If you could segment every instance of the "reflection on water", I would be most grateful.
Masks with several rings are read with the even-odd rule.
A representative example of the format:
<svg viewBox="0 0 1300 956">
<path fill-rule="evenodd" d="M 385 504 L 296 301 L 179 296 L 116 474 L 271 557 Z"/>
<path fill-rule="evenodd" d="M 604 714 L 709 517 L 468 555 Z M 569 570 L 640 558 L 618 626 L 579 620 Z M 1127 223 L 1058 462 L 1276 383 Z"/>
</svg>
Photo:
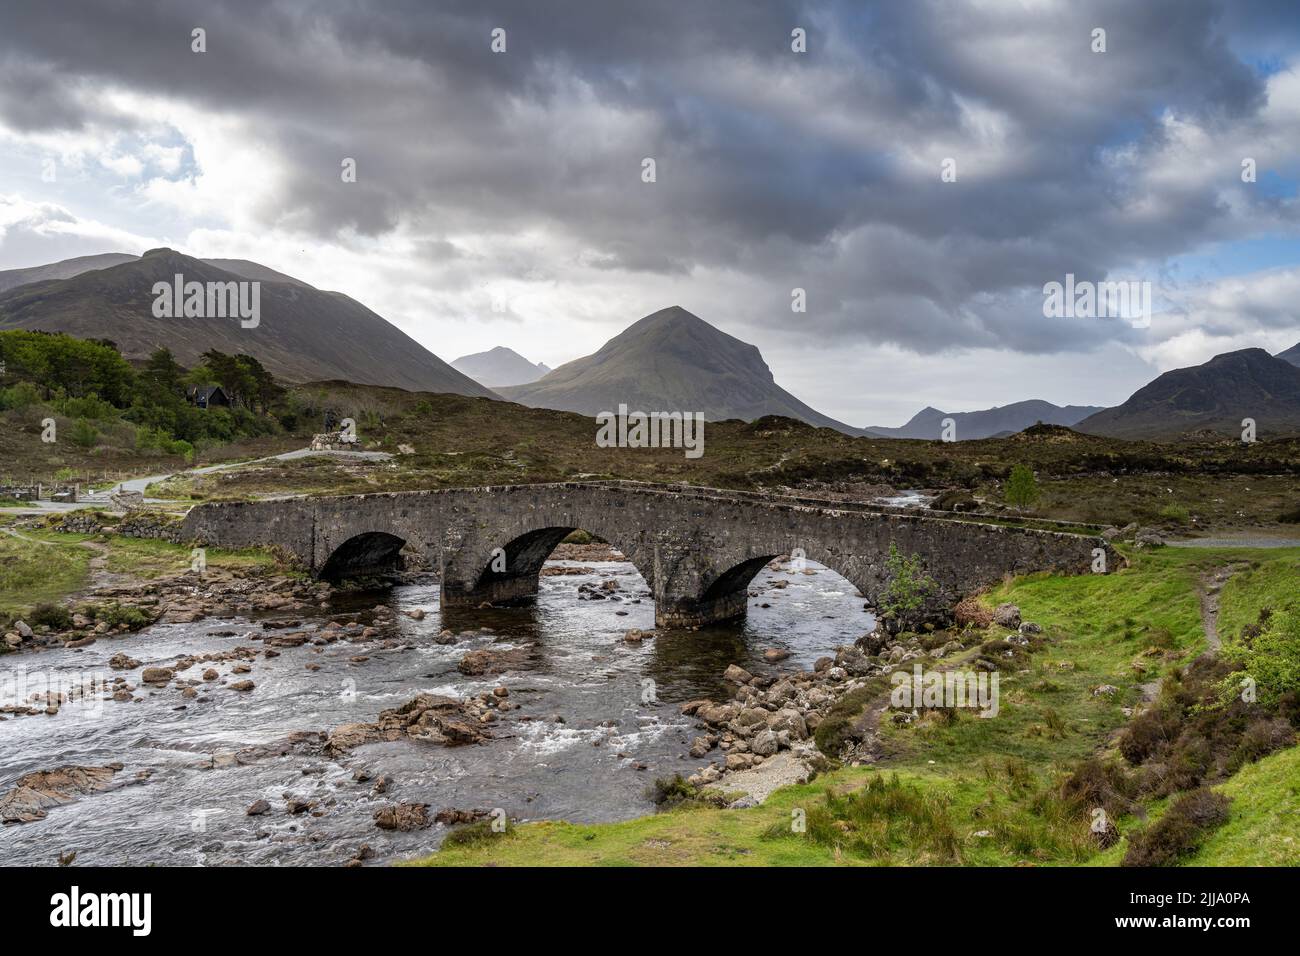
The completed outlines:
<svg viewBox="0 0 1300 956">
<path fill-rule="evenodd" d="M 423 609 L 421 622 L 398 615 L 401 639 L 388 649 L 379 641 L 284 649 L 278 657 L 251 661 L 255 690 L 247 695 L 216 686 L 187 701 L 176 687 L 138 690 L 139 703 L 91 701 L 66 704 L 56 716 L 21 717 L 0 722 L 0 793 L 24 773 L 66 765 L 125 764 L 117 778 L 131 783 L 50 811 L 45 820 L 0 828 L 0 861 L 7 865 L 53 865 L 59 853 L 78 850 L 78 864 L 151 863 L 180 865 L 342 863 L 367 843 L 382 861 L 430 850 L 445 832 L 440 826 L 403 835 L 374 827 L 373 811 L 395 800 L 426 802 L 433 808 L 500 808 L 519 819 L 559 818 L 588 822 L 629 818 L 651 809 L 644 791 L 655 776 L 693 770 L 708 762 L 685 757 L 694 729 L 677 705 L 698 696 L 730 696 L 719 677 L 731 662 L 763 672 L 762 651 L 777 646 L 792 653 L 780 669 L 809 668 L 817 658 L 869 631 L 872 621 L 853 588 L 837 575 L 809 562 L 809 573 L 763 570 L 751 586 L 749 617 L 744 623 L 695 631 L 663 632 L 639 645 L 622 641 L 628 628 L 653 629 L 653 603 L 644 582 L 629 563 L 584 561 L 591 573 L 543 576 L 537 605 L 528 609 L 459 611 L 442 618 L 435 582 L 352 596 L 347 608 Z M 308 749 L 277 756 L 235 756 L 241 748 L 283 740 L 288 734 L 366 720 L 423 692 L 466 697 L 505 684 L 517 709 L 491 728 L 495 738 L 484 745 L 449 749 L 408 741 L 369 745 L 336 760 Z M 9 703 L 15 680 L 38 670 L 60 683 L 106 673 L 109 657 L 122 651 L 147 665 L 172 663 L 178 656 L 226 652 L 266 632 L 246 619 L 210 619 L 193 624 L 165 625 L 82 649 L 0 657 L 0 703 Z M 529 648 L 525 668 L 494 677 L 466 677 L 455 666 L 468 650 L 484 648 Z M 577 589 L 613 580 L 619 585 L 605 600 L 583 598 Z M 317 803 L 311 812 L 290 814 L 285 795 Z M 259 797 L 271 803 L 271 813 L 250 818 L 244 811 Z M 462 635 L 454 646 L 434 642 L 445 627 Z M 391 777 L 388 793 L 372 794 L 374 778 Z M 648 681 L 653 681 L 654 703 L 642 702 Z"/>
</svg>

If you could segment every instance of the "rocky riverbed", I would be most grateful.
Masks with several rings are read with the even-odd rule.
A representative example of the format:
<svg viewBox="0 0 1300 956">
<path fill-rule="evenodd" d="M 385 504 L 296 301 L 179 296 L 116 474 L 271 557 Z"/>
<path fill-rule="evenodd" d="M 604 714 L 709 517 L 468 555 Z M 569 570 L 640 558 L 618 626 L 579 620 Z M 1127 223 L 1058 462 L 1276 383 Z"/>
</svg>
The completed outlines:
<svg viewBox="0 0 1300 956">
<path fill-rule="evenodd" d="M 6 862 L 49 865 L 71 852 L 82 862 L 234 863 L 379 862 L 431 849 L 450 826 L 495 814 L 517 819 L 614 820 L 650 811 L 649 783 L 656 776 L 740 772 L 807 747 L 821 707 L 857 679 L 853 641 L 871 630 L 874 620 L 844 579 L 816 566 L 767 568 L 751 586 L 750 617 L 742 626 L 658 633 L 647 588 L 631 565 L 606 552 L 586 550 L 547 564 L 536 608 L 443 613 L 429 577 L 347 596 L 321 584 L 276 573 L 186 575 L 145 585 L 103 587 L 93 601 L 141 608 L 150 621 L 137 631 L 86 618 L 65 629 L 38 628 L 0 661 L 0 773 L 0 799 L 40 811 L 0 829 Z M 109 787 L 89 786 L 35 798 L 31 783 L 98 778 L 112 768 Z"/>
</svg>

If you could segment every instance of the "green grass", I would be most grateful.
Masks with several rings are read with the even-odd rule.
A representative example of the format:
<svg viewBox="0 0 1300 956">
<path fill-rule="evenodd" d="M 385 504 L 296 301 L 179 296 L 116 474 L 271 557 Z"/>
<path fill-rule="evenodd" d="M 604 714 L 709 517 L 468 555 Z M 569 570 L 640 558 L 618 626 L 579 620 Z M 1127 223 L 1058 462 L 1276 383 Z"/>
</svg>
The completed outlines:
<svg viewBox="0 0 1300 956">
<path fill-rule="evenodd" d="M 191 560 L 190 547 L 157 540 L 122 537 L 109 534 L 95 535 L 69 534 L 46 530 L 20 531 L 27 541 L 5 534 L 0 535 L 0 614 L 11 617 L 20 616 L 36 604 L 61 602 L 90 585 L 90 562 L 103 549 L 105 571 L 142 580 L 151 580 L 188 571 Z M 207 569 L 213 571 L 275 566 L 275 558 L 267 552 L 254 549 L 235 551 L 209 548 L 206 552 Z"/>
<path fill-rule="evenodd" d="M 109 536 L 106 540 L 108 547 L 106 569 L 113 573 L 127 574 L 144 579 L 151 579 L 186 572 L 191 566 L 191 551 L 189 547 L 154 539 L 138 539 Z M 252 549 L 234 551 L 210 548 L 204 553 L 209 570 L 244 568 L 274 565 L 274 559 L 268 552 Z"/>
<path fill-rule="evenodd" d="M 842 865 L 1012 865 L 1025 862 L 1079 863 L 1089 852 L 1086 822 L 1046 820 L 1025 804 L 1022 785 L 995 763 L 990 772 L 956 780 L 920 770 L 883 771 L 867 768 L 843 768 L 806 784 L 781 788 L 761 806 L 744 810 L 682 809 L 615 823 L 587 825 L 548 821 L 519 825 L 511 834 L 470 846 L 446 847 L 409 865 L 440 866 L 490 865 L 499 866 L 819 866 Z M 857 827 L 835 840 L 835 822 L 854 793 L 874 788 L 876 795 L 860 798 L 859 813 L 846 814 Z M 892 807 L 900 816 L 870 826 L 872 812 Z M 792 829 L 798 811 L 808 823 L 803 834 Z M 891 795 L 887 790 L 895 775 L 904 792 Z"/>
<path fill-rule="evenodd" d="M 90 561 L 94 554 L 85 549 L 44 542 L 44 535 L 36 541 L 24 541 L 6 534 L 0 536 L 0 615 L 19 616 L 36 604 L 58 602 L 68 595 L 84 587 L 88 579 Z"/>
<path fill-rule="evenodd" d="M 1300 576 L 1300 549 L 1281 549 L 1261 560 L 1258 552 L 1237 551 L 1243 562 L 1249 561 L 1250 567 L 1237 573 L 1227 581 L 1221 592 L 1222 608 L 1219 619 L 1219 632 L 1225 640 L 1237 635 L 1245 625 L 1255 623 L 1262 608 L 1276 609 L 1300 603 L 1300 588 L 1296 585 Z"/>
<path fill-rule="evenodd" d="M 1187 861 L 1188 865 L 1213 866 L 1300 866 L 1300 747 L 1291 747 L 1245 767 L 1217 790 L 1232 798 L 1228 823 L 1210 837 L 1196 854 Z"/>
<path fill-rule="evenodd" d="M 934 765 L 955 771 L 991 753 L 1014 757 L 1040 768 L 1080 758 L 1095 751 L 1125 719 L 1122 709 L 1140 700 L 1141 686 L 1205 649 L 1195 585 L 1201 565 L 1216 561 L 1214 555 L 1181 549 L 1164 549 L 1135 558 L 1133 566 L 1108 575 L 1057 576 L 1042 574 L 1023 577 L 994 589 L 986 598 L 991 605 L 1008 601 L 1020 605 L 1024 619 L 1040 624 L 1049 639 L 1046 647 L 1030 657 L 1026 666 L 1004 668 L 1000 675 L 1000 703 L 998 716 L 987 720 L 961 711 L 954 724 L 923 721 L 906 727 L 883 726 L 883 737 L 903 759 L 934 761 Z M 1113 696 L 1093 696 L 1091 691 L 1102 684 L 1119 688 Z"/>
</svg>

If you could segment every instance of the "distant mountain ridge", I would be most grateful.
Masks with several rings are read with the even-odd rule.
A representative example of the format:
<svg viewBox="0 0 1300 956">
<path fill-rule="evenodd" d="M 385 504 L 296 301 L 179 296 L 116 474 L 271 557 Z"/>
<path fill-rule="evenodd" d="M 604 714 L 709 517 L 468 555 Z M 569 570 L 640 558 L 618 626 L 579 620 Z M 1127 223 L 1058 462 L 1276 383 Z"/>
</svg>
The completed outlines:
<svg viewBox="0 0 1300 956">
<path fill-rule="evenodd" d="M 1283 360 L 1295 365 L 1300 366 L 1300 343 L 1282 352 L 1278 353 L 1275 357 Z"/>
<path fill-rule="evenodd" d="M 499 396 L 456 370 L 374 312 L 342 293 L 323 291 L 258 264 L 242 260 L 198 260 L 163 247 L 106 268 L 85 270 L 69 277 L 27 283 L 0 293 L 0 329 L 22 328 L 64 332 L 80 338 L 110 338 L 127 358 L 143 359 L 158 347 L 168 347 L 182 364 L 193 365 L 206 349 L 252 354 L 276 376 L 289 381 L 343 379 L 358 383 L 494 398 Z M 153 315 L 154 283 L 171 282 L 178 273 L 188 282 L 228 282 L 251 278 L 260 282 L 261 319 L 257 328 L 242 328 L 238 319 L 158 318 Z"/>
<path fill-rule="evenodd" d="M 1003 406 L 968 412 L 949 413 L 927 406 L 901 427 L 871 426 L 864 430 L 869 434 L 881 437 L 937 440 L 943 436 L 943 419 L 953 418 L 955 440 L 971 440 L 1002 436 L 1018 432 L 1037 423 L 1071 426 L 1103 409 L 1099 406 L 1059 406 L 1043 400 L 1026 400 Z"/>
<path fill-rule="evenodd" d="M 1201 365 L 1167 371 L 1136 392 L 1122 404 L 1086 418 L 1075 427 L 1081 432 L 1128 439 L 1170 440 L 1192 431 L 1209 430 L 1239 437 L 1243 419 L 1254 419 L 1258 435 L 1300 434 L 1300 367 L 1257 347 L 1217 355 Z"/>
<path fill-rule="evenodd" d="M 451 362 L 452 367 L 489 388 L 528 384 L 536 381 L 553 370 L 541 363 L 534 364 L 508 347 L 498 346 L 486 351 L 462 356 Z"/>
<path fill-rule="evenodd" d="M 663 411 L 702 412 L 707 420 L 740 419 L 750 421 L 768 415 L 778 415 L 860 436 L 863 432 L 816 411 L 777 385 L 758 348 L 727 334 L 677 305 L 644 317 L 608 341 L 594 354 L 566 363 L 534 383 L 497 389 L 498 393 L 521 404 L 593 415 L 627 405 L 630 411 Z"/>
<path fill-rule="evenodd" d="M 137 256 L 120 253 L 107 253 L 73 258 L 39 266 L 0 271 L 0 293 L 31 283 L 70 278 L 88 271 L 106 268 L 137 260 Z"/>
</svg>

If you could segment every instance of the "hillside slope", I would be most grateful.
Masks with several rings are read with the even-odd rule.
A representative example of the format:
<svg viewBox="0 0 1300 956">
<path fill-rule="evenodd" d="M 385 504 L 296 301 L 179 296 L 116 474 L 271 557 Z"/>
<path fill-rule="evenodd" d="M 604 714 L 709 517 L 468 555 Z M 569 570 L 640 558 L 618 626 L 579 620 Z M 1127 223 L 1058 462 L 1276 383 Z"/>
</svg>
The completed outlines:
<svg viewBox="0 0 1300 956">
<path fill-rule="evenodd" d="M 1118 406 L 1090 416 L 1075 426 L 1081 432 L 1129 439 L 1170 440 L 1200 429 L 1240 437 L 1243 419 L 1254 419 L 1259 436 L 1300 434 L 1300 367 L 1255 348 L 1219 354 L 1202 365 L 1165 372 Z"/>
<path fill-rule="evenodd" d="M 119 265 L 62 279 L 24 285 L 0 294 L 0 327 L 62 331 L 81 338 L 105 338 L 114 342 L 126 358 L 141 359 L 165 345 L 182 364 L 193 365 L 206 349 L 255 355 L 274 375 L 288 381 L 344 379 L 360 383 L 496 398 L 494 393 L 453 368 L 377 314 L 344 294 L 322 291 L 252 262 L 221 260 L 229 269 L 161 248 Z M 157 318 L 153 315 L 154 283 L 171 282 L 177 273 L 187 281 L 228 282 L 251 276 L 261 282 L 261 318 L 257 328 L 243 328 L 238 319 Z"/>
<path fill-rule="evenodd" d="M 70 278 L 89 271 L 108 268 L 128 262 L 136 261 L 138 257 L 129 254 L 107 253 L 103 254 L 78 257 L 33 267 L 0 271 L 0 293 L 31 283 Z"/>
</svg>

